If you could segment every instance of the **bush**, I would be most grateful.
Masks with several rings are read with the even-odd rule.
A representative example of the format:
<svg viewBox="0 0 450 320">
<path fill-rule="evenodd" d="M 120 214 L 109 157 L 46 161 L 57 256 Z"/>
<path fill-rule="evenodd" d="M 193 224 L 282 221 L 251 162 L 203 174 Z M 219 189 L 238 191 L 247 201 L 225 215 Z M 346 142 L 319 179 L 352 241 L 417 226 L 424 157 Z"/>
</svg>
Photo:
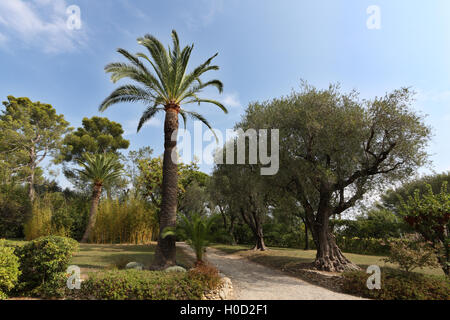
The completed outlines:
<svg viewBox="0 0 450 320">
<path fill-rule="evenodd" d="M 7 298 L 6 294 L 16 285 L 18 278 L 20 274 L 19 267 L 19 261 L 18 257 L 14 253 L 14 248 L 6 246 L 3 241 L 0 241 L 0 300 Z"/>
<path fill-rule="evenodd" d="M 387 240 L 374 238 L 360 238 L 356 237 L 336 236 L 336 242 L 338 246 L 343 252 L 360 254 L 371 255 L 385 255 L 389 253 L 389 243 Z M 389 239 L 392 241 L 396 241 L 396 239 Z"/>
<path fill-rule="evenodd" d="M 214 275 L 204 269 L 186 272 L 143 271 L 130 269 L 131 270 L 116 270 L 99 272 L 90 274 L 88 279 L 83 282 L 80 290 L 67 290 L 69 298 L 80 299 L 113 300 L 200 300 L 205 290 L 210 290 L 210 286 L 215 282 L 212 279 Z"/>
<path fill-rule="evenodd" d="M 382 300 L 450 300 L 450 281 L 441 277 L 424 275 L 416 273 L 407 272 L 383 268 L 381 275 L 381 289 L 368 290 L 366 283 L 369 275 L 362 271 L 356 271 L 348 272 L 343 274 L 343 281 L 342 288 L 344 292 L 368 298 Z"/>
<path fill-rule="evenodd" d="M 156 210 L 149 208 L 145 202 L 138 199 L 130 198 L 123 202 L 116 200 L 105 200 L 101 202 L 97 215 L 96 223 L 91 236 L 92 242 L 97 243 L 132 243 L 139 244 L 151 242 L 154 231 L 157 227 L 158 223 L 156 214 Z"/>
<path fill-rule="evenodd" d="M 16 249 L 17 254 L 20 260 L 20 268 L 22 273 L 19 279 L 18 293 L 42 296 L 54 296 L 63 284 L 64 274 L 69 264 L 71 257 L 78 247 L 78 243 L 73 239 L 55 236 L 48 236 L 39 238 L 28 243 L 23 246 Z"/>
<path fill-rule="evenodd" d="M 424 242 L 419 235 L 408 235 L 403 239 L 394 242 L 390 241 L 390 253 L 388 258 L 383 260 L 387 262 L 399 264 L 401 271 L 410 272 L 416 268 L 433 267 L 439 267 L 436 256 L 433 251 L 429 243 Z"/>
<path fill-rule="evenodd" d="M 189 270 L 188 274 L 191 279 L 195 279 L 205 285 L 207 290 L 214 290 L 219 285 L 221 280 L 218 269 L 216 267 L 203 263 L 199 263 L 195 268 Z"/>
</svg>

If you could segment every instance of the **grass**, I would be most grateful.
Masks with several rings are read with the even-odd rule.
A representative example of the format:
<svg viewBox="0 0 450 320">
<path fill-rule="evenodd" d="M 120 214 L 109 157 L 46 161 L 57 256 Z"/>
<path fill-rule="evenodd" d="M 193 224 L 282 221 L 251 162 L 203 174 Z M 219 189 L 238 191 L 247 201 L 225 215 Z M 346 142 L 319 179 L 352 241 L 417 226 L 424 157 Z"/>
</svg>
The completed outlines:
<svg viewBox="0 0 450 320">
<path fill-rule="evenodd" d="M 313 262 L 316 254 L 316 250 L 307 250 L 271 247 L 269 248 L 270 250 L 262 252 L 257 252 L 250 250 L 253 246 L 239 245 L 234 246 L 221 244 L 214 244 L 212 247 L 230 254 L 236 253 L 249 259 L 250 260 L 275 269 L 285 269 L 286 266 L 301 263 L 309 263 Z M 384 262 L 384 256 L 376 256 L 347 253 L 343 253 L 347 258 L 354 263 L 365 269 L 370 265 L 377 265 L 381 267 L 386 267 L 394 269 L 398 269 L 398 265 Z M 444 276 L 442 269 L 438 268 L 425 268 L 423 269 L 414 269 L 415 272 L 431 275 Z"/>
<path fill-rule="evenodd" d="M 151 243 L 144 245 L 112 244 L 105 245 L 103 244 L 80 244 L 79 252 L 75 254 L 72 259 L 71 264 L 79 266 L 83 274 L 104 269 L 109 269 L 115 267 L 122 268 L 129 262 L 137 262 L 141 263 L 146 267 L 152 264 L 156 247 L 156 243 Z M 192 259 L 181 250 L 177 250 L 177 261 L 179 265 L 186 267 L 192 266 Z"/>
</svg>

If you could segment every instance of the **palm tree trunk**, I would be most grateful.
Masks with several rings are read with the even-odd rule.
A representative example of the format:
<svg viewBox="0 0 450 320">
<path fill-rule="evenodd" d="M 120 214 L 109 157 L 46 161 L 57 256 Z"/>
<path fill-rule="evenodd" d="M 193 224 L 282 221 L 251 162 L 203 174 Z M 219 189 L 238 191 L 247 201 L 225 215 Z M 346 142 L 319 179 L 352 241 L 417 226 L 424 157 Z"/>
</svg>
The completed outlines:
<svg viewBox="0 0 450 320">
<path fill-rule="evenodd" d="M 93 230 L 95 226 L 97 213 L 98 205 L 101 194 L 102 189 L 102 185 L 100 184 L 95 184 L 92 196 L 92 201 L 90 211 L 90 215 L 88 225 L 84 234 L 82 238 L 81 243 L 87 243 Z"/>
<path fill-rule="evenodd" d="M 159 218 L 160 233 L 155 254 L 155 268 L 162 269 L 176 264 L 176 248 L 174 235 L 161 238 L 161 234 L 164 229 L 168 227 L 175 227 L 176 223 L 177 198 L 178 188 L 178 170 L 177 163 L 173 161 L 172 156 L 176 151 L 176 136 L 172 140 L 172 136 L 178 128 L 178 116 L 179 106 L 166 106 L 166 111 L 164 129 L 165 140 L 164 147 L 163 170 L 162 193 L 162 200 Z"/>
</svg>

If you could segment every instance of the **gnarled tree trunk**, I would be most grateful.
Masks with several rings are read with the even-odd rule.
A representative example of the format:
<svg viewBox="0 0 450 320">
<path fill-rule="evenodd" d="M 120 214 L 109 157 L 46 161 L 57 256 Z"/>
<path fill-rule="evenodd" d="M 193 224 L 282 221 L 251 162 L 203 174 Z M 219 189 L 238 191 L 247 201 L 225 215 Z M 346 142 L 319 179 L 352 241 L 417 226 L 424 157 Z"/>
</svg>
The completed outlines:
<svg viewBox="0 0 450 320">
<path fill-rule="evenodd" d="M 176 138 L 172 141 L 172 135 L 178 128 L 178 118 L 179 106 L 173 105 L 167 105 L 166 110 L 164 129 L 164 137 L 165 141 L 164 146 L 163 169 L 162 194 L 162 200 L 159 218 L 160 233 L 155 254 L 155 262 L 153 267 L 157 269 L 162 269 L 176 264 L 176 240 L 174 236 L 161 237 L 163 230 L 168 227 L 176 227 L 176 221 L 177 200 L 178 186 L 178 170 L 177 163 L 172 160 L 172 155 L 176 150 Z"/>
<path fill-rule="evenodd" d="M 90 211 L 89 221 L 85 232 L 82 238 L 81 243 L 87 243 L 93 230 L 95 226 L 97 213 L 98 205 L 102 190 L 102 184 L 96 183 L 94 186 L 92 197 L 92 201 Z"/>
<path fill-rule="evenodd" d="M 345 257 L 335 242 L 335 238 L 329 227 L 329 213 L 332 208 L 323 208 L 317 213 L 317 217 L 313 227 L 311 229 L 317 248 L 316 258 L 314 262 L 315 267 L 319 270 L 334 272 L 341 272 L 349 270 L 359 270 L 358 266 L 354 264 Z"/>
</svg>

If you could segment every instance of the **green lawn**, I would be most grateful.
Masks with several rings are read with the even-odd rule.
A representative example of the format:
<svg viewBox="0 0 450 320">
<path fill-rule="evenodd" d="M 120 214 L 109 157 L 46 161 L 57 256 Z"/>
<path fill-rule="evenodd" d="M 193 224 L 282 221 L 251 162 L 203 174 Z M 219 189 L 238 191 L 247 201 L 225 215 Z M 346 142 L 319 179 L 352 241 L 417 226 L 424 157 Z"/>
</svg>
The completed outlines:
<svg viewBox="0 0 450 320">
<path fill-rule="evenodd" d="M 76 253 L 72 259 L 71 264 L 79 266 L 81 269 L 82 274 L 103 269 L 118 267 L 120 268 L 125 266 L 129 262 L 138 262 L 143 264 L 147 267 L 153 262 L 156 243 L 150 243 L 152 244 L 140 245 L 114 244 L 80 244 L 80 248 L 78 253 Z M 177 250 L 177 260 L 178 264 L 187 267 L 192 266 L 192 261 L 182 250 Z"/>
<path fill-rule="evenodd" d="M 213 247 L 228 253 L 235 253 L 244 256 L 253 261 L 277 269 L 285 269 L 286 266 L 302 263 L 308 263 L 313 262 L 316 254 L 316 250 L 307 250 L 270 247 L 268 251 L 262 252 L 257 252 L 250 250 L 252 246 L 238 245 L 235 246 L 219 244 L 214 244 Z M 398 269 L 398 265 L 393 264 L 382 261 L 385 257 L 379 256 L 364 255 L 349 253 L 343 253 L 347 258 L 354 263 L 364 268 L 370 265 L 377 265 L 381 267 L 386 267 Z M 414 271 L 426 274 L 444 276 L 442 269 L 438 268 L 425 268 L 423 269 L 415 269 Z"/>
</svg>

